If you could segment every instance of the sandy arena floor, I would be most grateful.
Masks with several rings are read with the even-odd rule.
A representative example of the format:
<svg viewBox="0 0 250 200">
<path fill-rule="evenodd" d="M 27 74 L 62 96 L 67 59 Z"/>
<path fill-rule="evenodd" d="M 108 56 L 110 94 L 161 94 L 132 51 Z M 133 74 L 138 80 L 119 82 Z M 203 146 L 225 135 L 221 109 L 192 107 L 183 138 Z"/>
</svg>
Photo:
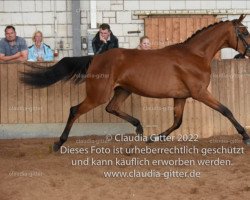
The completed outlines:
<svg viewBox="0 0 250 200">
<path fill-rule="evenodd" d="M 11 140 L 0 140 L 0 200 L 100 200 L 142 200 L 164 200 L 168 199 L 175 200 L 222 200 L 220 199 L 243 200 L 250 199 L 250 147 L 246 147 L 241 141 L 240 136 L 222 136 L 205 139 L 201 139 L 197 142 L 158 142 L 147 144 L 144 142 L 119 142 L 114 139 L 107 142 L 104 136 L 90 136 L 77 138 L 72 137 L 65 143 L 65 147 L 78 148 L 82 148 L 82 154 L 68 153 L 57 152 L 57 153 L 52 152 L 51 145 L 56 139 L 33 139 Z M 170 154 L 144 154 L 123 152 L 127 149 L 145 149 L 146 145 L 150 149 L 169 148 L 197 148 L 200 153 Z M 104 172 L 125 172 L 131 176 L 142 176 L 142 172 L 147 172 L 147 176 L 156 176 L 158 172 L 162 177 L 148 177 L 104 178 Z M 176 162 L 181 160 L 186 162 L 185 166 L 179 163 L 171 166 L 160 164 L 153 166 L 152 161 L 157 162 L 157 160 L 171 160 Z M 142 166 L 137 165 L 123 166 L 121 160 L 135 160 L 145 162 Z M 212 166 L 198 165 L 197 160 L 217 160 Z M 234 147 L 234 153 L 230 154 L 220 154 L 218 149 L 222 149 L 222 145 L 224 149 L 230 150 Z M 201 177 L 168 177 L 172 172 L 172 176 L 181 176 L 186 172 L 191 176 L 190 172 Z M 73 161 L 81 162 L 85 161 L 87 165 L 73 166 Z M 204 156 L 201 151 L 210 151 L 209 148 L 213 148 L 209 155 Z M 104 148 L 107 153 L 101 153 L 97 152 L 98 148 Z M 110 165 L 103 166 L 108 159 Z M 191 160 L 195 160 L 195 164 L 188 164 Z M 220 163 L 220 166 L 215 166 L 219 159 Z M 90 153 L 91 147 L 94 152 Z M 116 153 L 112 152 L 116 148 Z M 151 164 L 146 165 L 146 161 Z M 99 164 L 102 166 L 92 166 Z"/>
</svg>

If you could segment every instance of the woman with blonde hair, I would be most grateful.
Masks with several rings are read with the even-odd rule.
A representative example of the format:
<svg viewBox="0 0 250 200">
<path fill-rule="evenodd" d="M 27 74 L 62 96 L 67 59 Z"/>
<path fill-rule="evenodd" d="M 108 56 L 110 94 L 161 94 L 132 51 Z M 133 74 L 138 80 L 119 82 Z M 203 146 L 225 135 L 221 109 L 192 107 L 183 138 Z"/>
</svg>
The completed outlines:
<svg viewBox="0 0 250 200">
<path fill-rule="evenodd" d="M 36 31 L 33 35 L 32 39 L 34 43 L 33 45 L 28 48 L 28 61 L 53 61 L 54 59 L 53 53 L 51 49 L 47 44 L 43 43 L 43 35 L 41 31 Z"/>
</svg>

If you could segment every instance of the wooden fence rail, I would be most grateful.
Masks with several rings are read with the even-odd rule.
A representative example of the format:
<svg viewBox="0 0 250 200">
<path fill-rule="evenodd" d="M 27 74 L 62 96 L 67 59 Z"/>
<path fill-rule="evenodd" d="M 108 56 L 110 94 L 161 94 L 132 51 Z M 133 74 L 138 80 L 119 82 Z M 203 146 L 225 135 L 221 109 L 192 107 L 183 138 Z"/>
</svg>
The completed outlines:
<svg viewBox="0 0 250 200">
<path fill-rule="evenodd" d="M 79 103 L 85 98 L 85 84 L 75 85 L 69 82 L 64 83 L 60 82 L 47 88 L 41 89 L 33 89 L 19 82 L 19 72 L 25 71 L 28 67 L 21 63 L 0 63 L 0 91 L 1 95 L 0 118 L 1 124 L 59 123 L 66 122 L 69 112 L 70 107 Z M 250 62 L 247 60 L 224 60 L 222 61 L 214 61 L 212 65 L 212 71 L 211 82 L 209 89 L 215 97 L 230 109 L 243 126 L 250 126 Z M 173 123 L 173 100 L 169 99 L 159 100 L 133 95 L 127 99 L 122 108 L 126 112 L 141 120 L 144 127 L 145 134 L 158 133 L 168 128 Z M 233 127 L 228 120 L 215 111 L 200 103 L 190 98 L 187 102 L 184 112 L 183 124 L 180 129 L 173 134 L 195 133 L 202 137 L 208 137 L 213 135 L 228 134 L 236 133 Z M 76 121 L 79 123 L 111 123 L 124 122 L 124 121 L 112 115 L 108 114 L 105 110 L 106 105 L 102 105 L 82 116 Z M 54 63 L 44 63 L 45 67 Z"/>
</svg>

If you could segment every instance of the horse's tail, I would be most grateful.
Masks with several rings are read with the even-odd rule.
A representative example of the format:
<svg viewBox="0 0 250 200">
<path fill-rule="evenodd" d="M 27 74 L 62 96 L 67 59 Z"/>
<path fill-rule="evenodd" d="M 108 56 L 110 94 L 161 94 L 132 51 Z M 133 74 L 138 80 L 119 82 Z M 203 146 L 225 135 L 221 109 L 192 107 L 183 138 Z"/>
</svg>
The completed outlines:
<svg viewBox="0 0 250 200">
<path fill-rule="evenodd" d="M 84 56 L 82 57 L 66 57 L 62 59 L 57 63 L 54 65 L 50 67 L 45 67 L 39 66 L 35 64 L 26 64 L 32 67 L 33 69 L 32 71 L 26 72 L 22 72 L 22 76 L 20 78 L 22 82 L 28 85 L 34 86 L 36 88 L 43 88 L 53 84 L 61 80 L 65 81 L 71 79 L 76 83 L 79 83 L 85 81 L 86 74 L 90 64 L 93 58 L 93 56 Z"/>
</svg>

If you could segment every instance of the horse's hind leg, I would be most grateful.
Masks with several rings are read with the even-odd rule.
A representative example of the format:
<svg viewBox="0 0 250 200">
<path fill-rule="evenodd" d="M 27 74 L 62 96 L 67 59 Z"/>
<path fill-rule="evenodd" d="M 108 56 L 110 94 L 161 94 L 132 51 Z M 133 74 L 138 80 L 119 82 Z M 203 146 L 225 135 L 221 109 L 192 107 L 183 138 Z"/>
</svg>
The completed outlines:
<svg viewBox="0 0 250 200">
<path fill-rule="evenodd" d="M 164 139 L 161 136 L 167 137 L 169 135 L 175 130 L 179 128 L 181 126 L 182 122 L 183 113 L 185 105 L 186 99 L 174 99 L 174 122 L 172 126 L 168 129 L 160 134 L 159 133 L 160 139 Z M 152 136 L 152 138 L 151 136 L 147 142 L 153 142 L 156 138 Z"/>
<path fill-rule="evenodd" d="M 246 132 L 246 131 L 238 122 L 234 117 L 231 111 L 226 107 L 216 100 L 208 91 L 203 91 L 205 92 L 200 92 L 198 96 L 196 96 L 192 97 L 196 99 L 201 102 L 202 102 L 208 106 L 216 110 L 229 119 L 234 126 L 238 132 L 238 133 L 242 135 L 244 143 L 248 145 L 250 145 L 250 140 L 249 136 Z"/>
<path fill-rule="evenodd" d="M 120 108 L 121 104 L 125 101 L 128 96 L 132 93 L 120 87 L 116 87 L 114 91 L 114 95 L 110 102 L 109 103 L 106 108 L 106 111 L 119 117 L 127 121 L 136 127 L 136 133 L 140 135 L 143 135 L 143 129 L 139 120 L 121 111 Z"/>
<path fill-rule="evenodd" d="M 93 109 L 102 103 L 97 102 L 90 99 L 91 98 L 86 97 L 86 98 L 83 102 L 76 106 L 74 106 L 70 108 L 70 113 L 67 122 L 66 126 L 61 136 L 59 141 L 54 143 L 53 149 L 54 151 L 58 151 L 64 142 L 66 142 L 67 139 L 72 126 L 75 120 L 81 115 L 88 112 L 89 111 Z"/>
</svg>

